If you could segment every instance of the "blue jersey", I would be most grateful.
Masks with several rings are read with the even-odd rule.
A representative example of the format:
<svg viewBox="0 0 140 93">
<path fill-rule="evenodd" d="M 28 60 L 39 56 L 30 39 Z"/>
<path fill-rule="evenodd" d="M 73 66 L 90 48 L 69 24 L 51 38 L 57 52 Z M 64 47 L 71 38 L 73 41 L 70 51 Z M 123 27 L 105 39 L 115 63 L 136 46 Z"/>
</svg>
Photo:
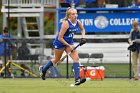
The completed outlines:
<svg viewBox="0 0 140 93">
<path fill-rule="evenodd" d="M 72 23 L 68 18 L 67 22 L 68 20 L 69 27 L 63 37 L 66 42 L 71 45 L 75 44 L 74 43 L 73 41 L 74 33 L 78 31 L 79 25 L 78 26 L 78 21 L 76 21 L 76 24 L 72 24 Z M 65 48 L 67 46 L 65 45 L 61 42 L 58 40 L 58 38 L 59 32 L 55 40 L 54 41 L 53 47 L 57 49 Z"/>
<path fill-rule="evenodd" d="M 4 36 L 3 34 L 1 35 L 0 36 L 1 41 L 0 44 L 0 56 L 3 56 L 4 54 L 4 48 L 5 50 L 4 45 L 3 39 L 5 39 L 3 38 L 9 39 L 14 37 L 12 35 L 8 36 Z M 12 53 L 13 52 L 9 51 L 9 42 L 7 40 L 6 42 L 6 48 L 7 52 L 6 55 L 12 55 Z M 15 43 L 11 43 L 10 41 L 10 44 L 14 45 L 13 44 Z"/>
</svg>

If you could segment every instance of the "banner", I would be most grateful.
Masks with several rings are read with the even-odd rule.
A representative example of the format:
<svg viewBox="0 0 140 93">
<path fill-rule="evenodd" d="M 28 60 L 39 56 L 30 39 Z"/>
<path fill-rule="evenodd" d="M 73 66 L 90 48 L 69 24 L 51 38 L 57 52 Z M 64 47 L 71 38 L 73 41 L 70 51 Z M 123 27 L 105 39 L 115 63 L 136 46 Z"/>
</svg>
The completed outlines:
<svg viewBox="0 0 140 93">
<path fill-rule="evenodd" d="M 130 32 L 130 31 L 132 27 L 132 22 L 134 21 L 138 21 L 140 24 L 140 12 L 136 11 L 138 12 L 130 11 L 126 11 L 114 12 L 109 11 L 109 13 L 78 13 L 78 20 L 80 20 L 84 27 L 87 33 L 88 32 Z M 65 13 L 59 13 L 58 22 L 59 23 L 58 26 L 58 30 L 60 30 L 61 25 L 60 20 L 65 17 Z"/>
</svg>

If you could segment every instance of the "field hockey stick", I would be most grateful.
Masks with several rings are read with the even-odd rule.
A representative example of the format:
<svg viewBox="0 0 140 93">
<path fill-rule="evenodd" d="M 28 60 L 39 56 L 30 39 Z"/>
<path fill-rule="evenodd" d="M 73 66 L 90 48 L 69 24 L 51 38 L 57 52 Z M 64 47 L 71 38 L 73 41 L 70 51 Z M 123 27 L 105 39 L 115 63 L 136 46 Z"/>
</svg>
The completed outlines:
<svg viewBox="0 0 140 93">
<path fill-rule="evenodd" d="M 55 65 L 58 66 L 59 64 L 60 63 L 69 55 L 80 46 L 80 43 L 75 47 L 68 53 L 59 60 Z"/>
<path fill-rule="evenodd" d="M 88 60 L 86 64 L 83 69 L 84 71 L 84 77 L 82 78 L 86 78 L 86 73 L 88 75 L 90 74 L 87 72 L 87 68 L 89 64 L 90 56 L 89 54 L 88 59 Z M 87 80 L 88 79 L 86 79 L 86 80 Z M 88 80 L 89 82 L 89 79 Z"/>
</svg>

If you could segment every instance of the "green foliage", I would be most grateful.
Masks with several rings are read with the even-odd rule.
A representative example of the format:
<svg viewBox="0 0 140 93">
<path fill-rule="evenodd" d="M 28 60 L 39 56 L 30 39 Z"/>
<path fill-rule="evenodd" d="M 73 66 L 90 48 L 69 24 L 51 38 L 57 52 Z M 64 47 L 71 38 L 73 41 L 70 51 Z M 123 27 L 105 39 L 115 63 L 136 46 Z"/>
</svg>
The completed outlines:
<svg viewBox="0 0 140 93">
<path fill-rule="evenodd" d="M 54 32 L 55 28 L 55 19 L 54 21 L 55 14 L 53 13 L 45 13 L 44 18 L 44 31 L 45 29 L 44 33 L 45 35 L 49 35 L 54 34 L 55 30 Z"/>
<path fill-rule="evenodd" d="M 10 19 L 10 33 L 13 35 L 17 35 L 17 18 L 13 17 L 11 18 Z"/>
</svg>

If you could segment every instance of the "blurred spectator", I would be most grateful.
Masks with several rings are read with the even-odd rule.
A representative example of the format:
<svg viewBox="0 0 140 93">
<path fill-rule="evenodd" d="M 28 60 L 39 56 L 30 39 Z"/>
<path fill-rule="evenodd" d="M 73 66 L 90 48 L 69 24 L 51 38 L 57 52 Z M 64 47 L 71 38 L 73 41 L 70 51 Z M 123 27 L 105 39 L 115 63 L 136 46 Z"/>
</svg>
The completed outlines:
<svg viewBox="0 0 140 93">
<path fill-rule="evenodd" d="M 63 8 L 70 7 L 72 6 L 64 0 L 59 0 L 60 7 L 65 7 Z"/>
<path fill-rule="evenodd" d="M 6 71 L 8 77 L 11 77 L 12 75 L 12 73 L 10 69 L 12 60 L 12 51 L 16 46 L 17 45 L 13 42 L 10 42 L 10 39 L 14 38 L 13 37 L 10 33 L 9 35 L 8 29 L 6 26 L 3 30 L 3 32 L 0 36 L 0 42 L 1 40 L 0 45 L 0 54 L 2 61 L 2 65 L 5 66 L 5 62 L 8 62 L 9 59 L 10 61 L 9 67 L 8 65 L 6 69 L 7 69 L 7 73 Z M 6 57 L 6 61 L 5 59 Z"/>
<path fill-rule="evenodd" d="M 26 43 L 24 42 L 23 41 L 21 45 L 18 49 L 18 58 L 16 59 L 21 60 L 28 60 L 28 55 L 30 54 L 30 50 L 28 48 Z"/>
<path fill-rule="evenodd" d="M 29 48 L 28 48 L 26 43 L 24 42 L 23 41 L 21 45 L 18 49 L 18 56 L 17 60 L 21 60 L 24 61 L 25 60 L 29 60 L 28 55 L 29 57 L 30 52 Z M 29 74 L 25 73 L 25 71 L 21 69 L 21 76 L 24 77 L 29 76 Z M 28 66 L 26 66 L 24 62 L 20 65 L 20 66 L 25 69 L 28 70 L 30 70 Z"/>
<path fill-rule="evenodd" d="M 107 4 L 106 0 L 97 0 L 95 1 L 95 0 L 90 3 L 91 2 L 87 3 L 86 4 L 86 8 L 105 8 L 106 6 L 106 2 Z M 108 11 L 95 11 L 97 12 L 93 11 L 87 11 L 87 13 L 108 13 Z"/>
<path fill-rule="evenodd" d="M 91 8 L 95 6 L 95 4 L 96 0 L 84 0 L 86 4 L 86 8 Z"/>
<path fill-rule="evenodd" d="M 128 41 L 130 45 L 128 48 L 128 49 L 132 51 L 132 66 L 134 74 L 134 80 L 138 80 L 139 79 L 138 76 L 138 62 L 140 62 L 140 28 L 137 21 L 134 21 L 132 24 L 132 29 L 131 29 Z"/>
<path fill-rule="evenodd" d="M 90 0 L 92 1 L 88 0 L 90 1 L 86 2 L 86 7 L 89 8 L 104 8 L 106 4 L 107 1 L 105 0 Z"/>
<path fill-rule="evenodd" d="M 106 0 L 96 0 L 95 7 L 100 8 L 105 8 L 106 2 Z"/>
<path fill-rule="evenodd" d="M 71 6 L 73 2 L 74 1 L 75 7 L 79 6 L 80 0 L 67 0 L 65 1 L 70 4 Z"/>
<path fill-rule="evenodd" d="M 65 0 L 59 0 L 59 3 L 65 3 Z"/>
<path fill-rule="evenodd" d="M 109 0 L 109 3 L 112 4 L 118 4 L 118 7 L 128 7 L 128 0 Z"/>
<path fill-rule="evenodd" d="M 134 0 L 133 2 L 132 0 L 132 5 L 129 7 L 136 8 L 140 8 L 140 0 Z"/>
<path fill-rule="evenodd" d="M 84 2 L 89 3 L 95 2 L 97 0 L 84 0 Z"/>
</svg>

